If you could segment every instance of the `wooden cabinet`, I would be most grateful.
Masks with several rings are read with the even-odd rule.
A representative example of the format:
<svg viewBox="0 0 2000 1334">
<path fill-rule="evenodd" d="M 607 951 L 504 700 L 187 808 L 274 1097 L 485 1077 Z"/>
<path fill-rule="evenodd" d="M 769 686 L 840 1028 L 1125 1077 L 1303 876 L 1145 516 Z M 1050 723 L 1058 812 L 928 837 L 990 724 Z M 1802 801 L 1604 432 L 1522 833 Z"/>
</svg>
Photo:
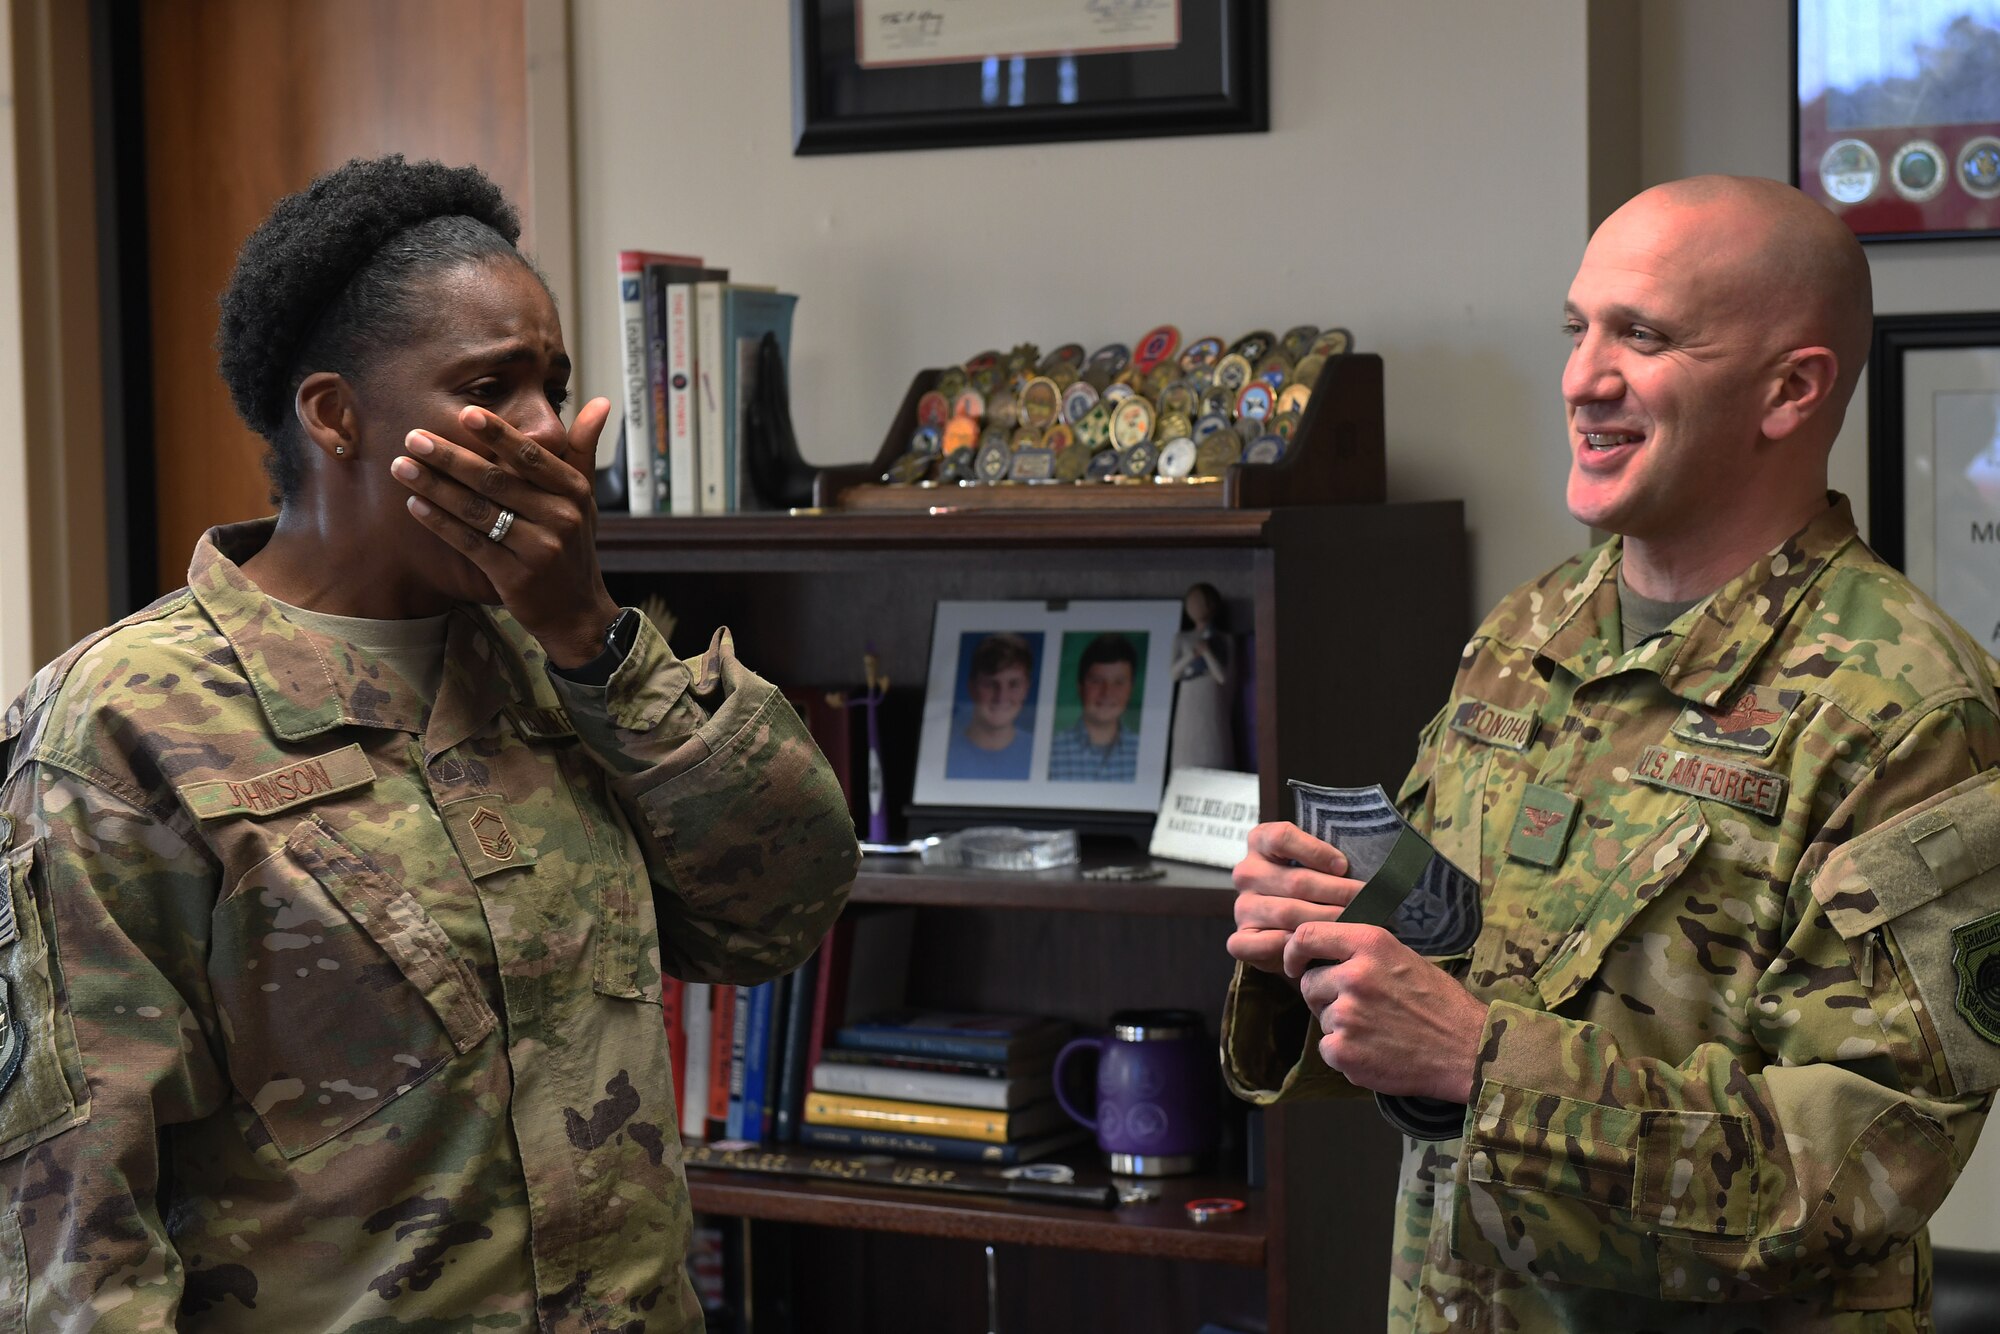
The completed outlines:
<svg viewBox="0 0 2000 1334">
<path fill-rule="evenodd" d="M 621 601 L 657 592 L 679 617 L 674 647 L 691 653 L 725 622 L 745 663 L 786 686 L 852 683 L 869 646 L 907 702 L 922 692 L 934 602 L 949 598 L 1174 598 L 1201 579 L 1220 589 L 1255 675 L 1252 717 L 1266 818 L 1289 815 L 1284 779 L 1394 786 L 1409 765 L 1418 731 L 1445 694 L 1468 625 L 1467 552 L 1460 504 L 1435 502 L 1167 511 L 748 514 L 691 519 L 607 517 L 599 532 L 603 565 Z M 1383 1324 L 1398 1142 L 1367 1100 L 1274 1108 L 1254 1135 L 1239 1109 L 1215 1165 L 1200 1177 L 1162 1179 L 1159 1201 L 1107 1211 L 700 1170 L 689 1172 L 696 1210 L 750 1220 L 758 1330 L 935 1334 L 996 1328 L 1009 1334 L 1197 1330 L 1205 1320 L 1252 1331 L 1379 1330 Z M 866 861 L 853 901 L 919 905 L 909 992 L 915 1004 L 1052 1013 L 1097 1028 L 1118 1008 L 1191 1007 L 1217 1032 L 1231 965 L 1225 951 L 1233 897 L 1227 872 L 1174 864 L 1159 882 L 1097 882 L 1070 870 L 1031 874 L 938 871 L 891 858 Z M 1244 1212 L 1196 1226 L 1181 1205 L 1209 1194 L 1246 1199 Z M 917 737 L 891 732 L 884 747 L 913 754 Z M 1251 1156 L 1260 1157 L 1262 1184 L 1249 1185 Z M 1091 853 L 1135 859 L 1132 848 Z"/>
</svg>

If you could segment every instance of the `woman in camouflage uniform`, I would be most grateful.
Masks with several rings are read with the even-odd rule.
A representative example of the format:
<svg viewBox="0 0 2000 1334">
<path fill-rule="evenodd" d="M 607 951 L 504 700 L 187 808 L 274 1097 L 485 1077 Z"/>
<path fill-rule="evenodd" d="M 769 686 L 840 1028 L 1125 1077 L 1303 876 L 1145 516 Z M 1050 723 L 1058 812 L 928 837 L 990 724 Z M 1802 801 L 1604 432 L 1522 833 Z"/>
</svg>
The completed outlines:
<svg viewBox="0 0 2000 1334">
<path fill-rule="evenodd" d="M 612 602 L 597 566 L 588 464 L 609 409 L 600 398 L 562 422 L 570 366 L 550 293 L 516 246 L 516 215 L 479 171 L 391 159 L 351 162 L 279 204 L 244 247 L 222 305 L 221 366 L 241 415 L 267 441 L 279 515 L 210 531 L 195 550 L 187 587 L 84 642 L 39 674 L 0 727 L 0 1329 L 691 1331 L 702 1321 L 681 1264 L 690 1222 L 660 1003 L 663 975 L 736 984 L 766 979 L 800 964 L 840 910 L 857 860 L 850 818 L 827 765 L 775 689 L 737 663 L 724 631 L 698 660 L 678 660 L 649 622 Z"/>
</svg>

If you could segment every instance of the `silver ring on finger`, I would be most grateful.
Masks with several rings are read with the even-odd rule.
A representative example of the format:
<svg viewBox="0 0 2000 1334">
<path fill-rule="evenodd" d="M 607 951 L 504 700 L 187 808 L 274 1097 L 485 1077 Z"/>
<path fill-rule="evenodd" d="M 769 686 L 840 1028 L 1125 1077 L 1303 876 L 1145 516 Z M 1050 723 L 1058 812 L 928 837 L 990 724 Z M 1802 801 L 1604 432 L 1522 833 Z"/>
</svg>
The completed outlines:
<svg viewBox="0 0 2000 1334">
<path fill-rule="evenodd" d="M 492 526 L 486 534 L 491 541 L 498 543 L 504 540 L 515 520 L 516 516 L 514 511 L 502 508 Z"/>
</svg>

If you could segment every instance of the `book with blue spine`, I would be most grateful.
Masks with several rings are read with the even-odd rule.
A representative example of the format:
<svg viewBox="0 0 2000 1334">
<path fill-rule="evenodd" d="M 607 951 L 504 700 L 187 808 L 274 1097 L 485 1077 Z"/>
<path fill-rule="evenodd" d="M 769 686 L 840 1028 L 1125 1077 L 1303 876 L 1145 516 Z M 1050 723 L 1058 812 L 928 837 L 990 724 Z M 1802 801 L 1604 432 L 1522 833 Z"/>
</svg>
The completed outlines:
<svg viewBox="0 0 2000 1334">
<path fill-rule="evenodd" d="M 743 1089 L 740 1126 L 731 1132 L 734 1137 L 761 1142 L 768 1138 L 776 1090 L 773 1066 L 773 1037 L 777 1017 L 778 994 L 782 979 L 756 985 L 749 989 L 745 1032 Z"/>
<path fill-rule="evenodd" d="M 1055 1047 L 1070 1035 L 1070 1026 L 1062 1021 L 1044 1017 L 903 1009 L 841 1027 L 835 1041 L 845 1048 L 940 1056 L 985 1061 L 998 1061 Z"/>
</svg>

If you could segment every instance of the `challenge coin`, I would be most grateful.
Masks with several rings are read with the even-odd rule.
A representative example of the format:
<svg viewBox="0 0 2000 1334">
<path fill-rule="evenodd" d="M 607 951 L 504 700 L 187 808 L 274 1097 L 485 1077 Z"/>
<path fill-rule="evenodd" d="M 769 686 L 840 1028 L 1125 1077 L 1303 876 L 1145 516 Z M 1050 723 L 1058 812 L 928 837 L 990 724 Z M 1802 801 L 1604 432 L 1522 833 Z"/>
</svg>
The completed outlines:
<svg viewBox="0 0 2000 1334">
<path fill-rule="evenodd" d="M 1184 373 L 1192 374 L 1195 370 L 1210 368 L 1219 360 L 1223 352 L 1223 341 L 1217 337 L 1204 337 L 1193 342 L 1183 349 L 1178 359 L 1179 364 Z"/>
<path fill-rule="evenodd" d="M 1197 446 L 1194 440 L 1185 436 L 1167 440 L 1160 448 L 1155 467 L 1157 475 L 1172 479 L 1184 478 L 1192 473 L 1196 462 Z"/>
<path fill-rule="evenodd" d="M 1055 423 L 1061 415 L 1063 396 L 1052 380 L 1040 376 L 1026 381 L 1018 395 L 1020 420 L 1025 427 L 1041 430 Z"/>
<path fill-rule="evenodd" d="M 1255 376 L 1251 360 L 1240 353 L 1233 352 L 1220 359 L 1215 368 L 1215 384 L 1233 395 L 1240 393 L 1243 388 Z"/>
<path fill-rule="evenodd" d="M 1278 462 L 1282 458 L 1285 448 L 1285 442 L 1275 435 L 1263 435 L 1254 440 L 1244 450 L 1242 461 L 1247 464 L 1270 464 Z"/>
<path fill-rule="evenodd" d="M 1961 147 L 1957 160 L 1957 174 L 1960 184 L 1968 193 L 1980 198 L 1993 198 L 2000 195 L 2000 139 L 1992 136 L 1976 136 Z"/>
<path fill-rule="evenodd" d="M 1276 336 L 1266 330 L 1259 330 L 1244 335 L 1231 345 L 1228 351 L 1241 356 L 1253 365 L 1269 353 L 1276 343 Z"/>
<path fill-rule="evenodd" d="M 1111 424 L 1111 440 L 1118 448 L 1125 449 L 1150 439 L 1155 421 L 1154 409 L 1149 401 L 1134 395 L 1120 403 L 1114 413 Z"/>
<path fill-rule="evenodd" d="M 1236 406 L 1238 417 L 1261 421 L 1271 415 L 1275 402 L 1275 392 L 1269 384 L 1260 379 L 1245 386 L 1240 395 Z"/>
<path fill-rule="evenodd" d="M 1892 158 L 1889 174 L 1890 183 L 1902 197 L 1913 202 L 1925 202 L 1940 194 L 1949 177 L 1945 155 L 1936 143 L 1926 140 L 1915 140 L 1901 146 Z"/>
<path fill-rule="evenodd" d="M 1164 324 L 1147 332 L 1134 347 L 1132 354 L 1132 364 L 1142 371 L 1149 371 L 1174 356 L 1179 347 L 1181 333 L 1174 325 Z"/>
<path fill-rule="evenodd" d="M 947 421 L 941 433 L 941 440 L 945 454 L 953 454 L 975 447 L 979 438 L 979 427 L 977 422 L 968 417 L 956 416 Z"/>
<path fill-rule="evenodd" d="M 1850 138 L 1836 141 L 1823 153 L 1819 166 L 1820 183 L 1828 197 L 1838 202 L 1850 205 L 1862 202 L 1873 194 L 1880 179 L 1880 162 L 1875 150 L 1863 140 Z"/>
<path fill-rule="evenodd" d="M 998 482 L 1006 479 L 1011 469 L 1012 453 L 1004 442 L 988 439 L 978 449 L 975 464 L 976 475 L 981 481 Z"/>
</svg>

